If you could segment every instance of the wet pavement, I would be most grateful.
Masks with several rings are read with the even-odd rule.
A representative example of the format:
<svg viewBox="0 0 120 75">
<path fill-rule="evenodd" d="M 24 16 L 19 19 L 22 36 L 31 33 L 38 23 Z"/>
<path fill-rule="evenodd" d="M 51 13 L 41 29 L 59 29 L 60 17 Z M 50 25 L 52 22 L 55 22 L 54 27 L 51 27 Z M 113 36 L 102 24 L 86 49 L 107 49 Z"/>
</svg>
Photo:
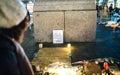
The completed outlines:
<svg viewBox="0 0 120 75">
<path fill-rule="evenodd" d="M 72 56 L 73 62 L 76 61 L 83 60 L 87 60 L 99 58 L 112 57 L 116 59 L 119 59 L 120 57 L 120 31 L 118 28 L 115 33 L 114 31 L 113 33 L 112 28 L 108 27 L 105 27 L 105 25 L 97 25 L 96 38 L 96 42 L 88 43 L 75 43 L 72 45 L 76 48 L 72 51 Z"/>
<path fill-rule="evenodd" d="M 115 33 L 111 30 L 113 29 L 109 27 L 105 27 L 104 25 L 97 25 L 96 37 L 96 41 L 94 42 L 83 42 L 79 43 L 81 42 L 77 43 L 79 42 L 71 43 L 71 44 L 73 48 L 73 50 L 71 52 L 71 56 L 72 62 L 74 62 L 82 60 L 87 60 L 99 58 L 112 57 L 116 59 L 119 59 L 120 57 L 120 29 L 117 29 Z M 30 60 L 32 60 L 35 56 L 35 55 L 38 51 L 39 50 L 38 43 L 35 42 L 34 35 L 34 31 L 32 26 L 32 29 L 29 29 L 25 34 L 24 42 L 22 44 L 23 48 L 24 48 L 27 55 Z M 53 48 L 66 46 L 66 44 L 60 45 L 54 45 L 51 43 L 52 44 L 48 43 L 50 44 L 46 43 L 48 44 L 44 44 L 44 48 L 45 47 L 50 49 L 51 47 Z"/>
</svg>

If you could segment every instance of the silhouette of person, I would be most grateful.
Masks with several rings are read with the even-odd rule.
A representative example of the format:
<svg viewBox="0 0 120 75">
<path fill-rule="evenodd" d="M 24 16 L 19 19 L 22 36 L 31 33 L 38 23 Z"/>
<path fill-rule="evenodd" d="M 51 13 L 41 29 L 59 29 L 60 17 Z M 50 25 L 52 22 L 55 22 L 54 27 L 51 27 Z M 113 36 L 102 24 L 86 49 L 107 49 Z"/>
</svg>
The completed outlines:
<svg viewBox="0 0 120 75">
<path fill-rule="evenodd" d="M 26 9 L 21 1 L 22 0 L 0 0 L 0 75 L 34 75 L 34 73 L 32 69 L 32 67 L 29 60 L 20 44 L 23 42 L 24 34 L 27 29 L 28 29 L 30 20 L 30 16 Z"/>
</svg>

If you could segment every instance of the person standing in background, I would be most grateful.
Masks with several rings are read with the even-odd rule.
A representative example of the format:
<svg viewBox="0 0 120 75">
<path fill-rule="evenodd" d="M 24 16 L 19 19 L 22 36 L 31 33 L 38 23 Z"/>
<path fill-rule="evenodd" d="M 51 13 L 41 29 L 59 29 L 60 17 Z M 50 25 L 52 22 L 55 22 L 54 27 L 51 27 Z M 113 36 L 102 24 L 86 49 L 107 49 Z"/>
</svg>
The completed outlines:
<svg viewBox="0 0 120 75">
<path fill-rule="evenodd" d="M 107 5 L 105 4 L 104 3 L 102 10 L 102 16 L 101 14 L 102 19 L 102 23 L 105 24 L 108 19 L 108 14 L 109 10 Z"/>
<path fill-rule="evenodd" d="M 114 11 L 113 6 L 113 4 L 110 4 L 109 11 L 109 15 L 110 21 L 113 15 L 113 9 Z"/>
<path fill-rule="evenodd" d="M 102 5 L 100 5 L 99 8 L 98 19 L 98 24 L 102 24 Z"/>
<path fill-rule="evenodd" d="M 96 3 L 96 7 L 97 13 L 97 17 L 99 17 L 99 8 L 98 3 Z"/>
</svg>

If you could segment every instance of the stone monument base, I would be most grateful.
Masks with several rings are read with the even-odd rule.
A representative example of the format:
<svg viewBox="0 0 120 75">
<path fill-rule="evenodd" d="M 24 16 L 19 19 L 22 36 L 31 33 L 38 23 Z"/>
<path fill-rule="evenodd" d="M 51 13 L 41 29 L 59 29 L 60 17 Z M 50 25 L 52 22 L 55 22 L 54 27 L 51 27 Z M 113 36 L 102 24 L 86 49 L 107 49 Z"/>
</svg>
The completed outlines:
<svg viewBox="0 0 120 75">
<path fill-rule="evenodd" d="M 41 48 L 37 54 L 37 55 L 32 61 L 32 65 L 39 65 L 41 71 L 42 70 L 43 70 L 49 66 L 50 64 L 58 62 L 61 63 L 66 63 L 71 64 L 71 59 L 69 57 L 69 52 L 70 54 L 69 48 L 65 48 L 61 47 L 63 48 Z"/>
<path fill-rule="evenodd" d="M 96 38 L 96 18 L 97 13 L 96 9 L 95 0 L 38 0 L 35 2 L 34 9 L 33 17 L 34 19 L 34 24 L 35 38 L 36 42 L 42 42 L 42 43 L 46 42 L 50 43 L 53 42 L 53 30 L 63 30 L 63 38 L 64 42 L 95 42 Z"/>
</svg>

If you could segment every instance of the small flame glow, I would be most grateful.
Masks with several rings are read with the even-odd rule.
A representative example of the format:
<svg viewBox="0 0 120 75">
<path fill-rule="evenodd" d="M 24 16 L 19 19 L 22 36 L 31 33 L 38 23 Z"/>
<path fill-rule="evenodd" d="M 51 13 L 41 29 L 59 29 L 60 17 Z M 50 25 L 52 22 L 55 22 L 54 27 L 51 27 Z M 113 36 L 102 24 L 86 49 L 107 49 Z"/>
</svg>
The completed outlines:
<svg viewBox="0 0 120 75">
<path fill-rule="evenodd" d="M 71 46 L 70 42 L 69 44 L 68 42 L 67 47 L 70 48 Z"/>
</svg>

